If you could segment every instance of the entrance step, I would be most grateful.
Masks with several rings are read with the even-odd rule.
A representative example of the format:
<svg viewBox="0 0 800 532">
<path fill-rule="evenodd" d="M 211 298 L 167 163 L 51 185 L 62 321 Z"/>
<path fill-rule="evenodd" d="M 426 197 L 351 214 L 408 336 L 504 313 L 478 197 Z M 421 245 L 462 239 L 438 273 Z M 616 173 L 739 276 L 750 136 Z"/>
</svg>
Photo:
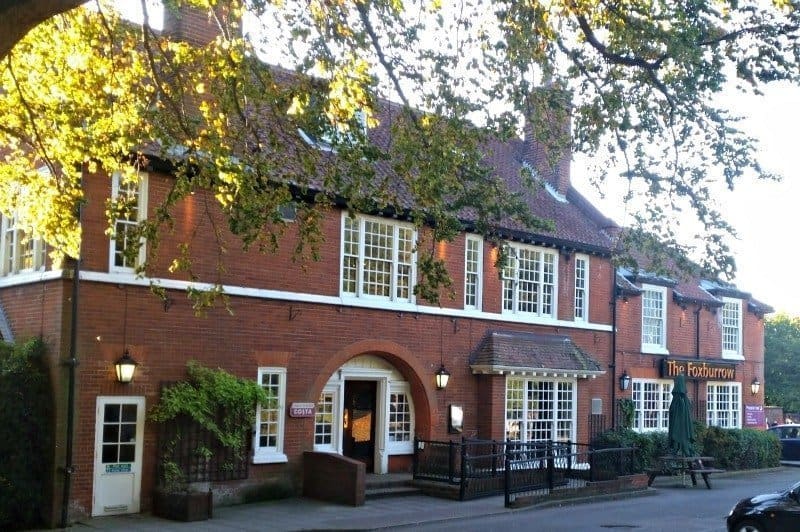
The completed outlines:
<svg viewBox="0 0 800 532">
<path fill-rule="evenodd" d="M 365 499 L 372 499 L 407 496 L 422 494 L 421 490 L 413 485 L 413 476 L 410 474 L 397 474 L 375 475 L 367 474 L 365 481 Z"/>
</svg>

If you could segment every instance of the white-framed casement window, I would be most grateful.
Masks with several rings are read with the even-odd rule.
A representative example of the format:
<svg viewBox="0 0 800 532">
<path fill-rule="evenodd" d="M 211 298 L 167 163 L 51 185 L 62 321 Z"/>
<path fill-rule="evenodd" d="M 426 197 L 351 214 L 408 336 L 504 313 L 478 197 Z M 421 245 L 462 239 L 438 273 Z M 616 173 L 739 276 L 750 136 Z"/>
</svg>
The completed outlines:
<svg viewBox="0 0 800 532">
<path fill-rule="evenodd" d="M 708 426 L 715 426 L 725 428 L 741 428 L 741 383 L 735 382 L 707 382 L 707 399 L 706 403 L 707 413 L 707 422 Z"/>
<path fill-rule="evenodd" d="M 410 388 L 407 382 L 390 382 L 389 387 L 387 445 L 387 451 L 391 454 L 408 454 L 413 453 L 414 425 L 414 411 L 411 399 Z"/>
<path fill-rule="evenodd" d="M 286 462 L 287 458 L 283 451 L 285 413 L 286 369 L 279 367 L 260 367 L 258 371 L 258 383 L 266 390 L 269 400 L 267 404 L 258 406 L 256 415 L 253 463 L 265 463 Z"/>
<path fill-rule="evenodd" d="M 148 175 L 141 172 L 137 174 L 138 181 L 125 180 L 120 172 L 115 172 L 112 176 L 112 204 L 116 213 L 113 226 L 113 234 L 110 240 L 110 272 L 133 273 L 137 267 L 144 263 L 146 255 L 146 246 L 144 241 L 136 242 L 134 231 L 140 222 L 146 219 L 147 213 L 147 189 Z M 136 244 L 140 245 L 135 256 L 130 255 Z"/>
<path fill-rule="evenodd" d="M 649 285 L 642 285 L 642 293 L 641 297 L 642 307 L 642 351 L 647 352 L 666 353 L 667 290 L 665 287 Z"/>
<path fill-rule="evenodd" d="M 671 394 L 674 381 L 666 380 L 656 380 L 634 379 L 632 383 L 632 399 L 634 403 L 634 424 L 633 429 L 640 432 L 668 430 L 669 407 L 672 399 Z"/>
<path fill-rule="evenodd" d="M 21 229 L 16 216 L 8 216 L 2 215 L 2 221 L 0 250 L 2 267 L 0 271 L 3 276 L 40 271 L 45 268 L 47 247 L 44 241 L 40 239 L 32 238 L 29 233 Z"/>
<path fill-rule="evenodd" d="M 314 446 L 314 451 L 327 452 L 337 452 L 338 448 L 338 430 L 341 428 L 338 422 L 339 416 L 338 412 L 339 410 L 339 387 L 335 385 L 326 385 L 319 397 L 316 408 L 315 417 Z"/>
<path fill-rule="evenodd" d="M 738 299 L 724 298 L 724 303 L 720 311 L 720 316 L 722 339 L 722 354 L 723 358 L 742 358 L 742 301 Z"/>
<path fill-rule="evenodd" d="M 505 424 L 506 439 L 525 442 L 554 440 L 559 441 L 575 441 L 575 419 L 576 389 L 574 380 L 543 379 L 508 377 L 506 381 L 506 401 Z"/>
<path fill-rule="evenodd" d="M 524 245 L 506 244 L 507 263 L 503 269 L 502 278 L 503 312 L 552 318 L 556 317 L 557 269 L 557 253 L 551 250 Z"/>
<path fill-rule="evenodd" d="M 589 257 L 584 255 L 575 255 L 575 261 L 574 278 L 575 282 L 574 291 L 574 321 L 588 322 L 589 318 L 588 314 L 589 310 Z"/>
<path fill-rule="evenodd" d="M 380 299 L 406 303 L 412 301 L 415 270 L 414 264 L 415 256 L 416 232 L 412 224 L 364 216 L 351 217 L 344 212 L 342 226 L 343 237 L 341 291 L 346 296 Z"/>
<path fill-rule="evenodd" d="M 482 252 L 482 240 L 479 236 L 471 235 L 467 235 L 465 241 L 465 286 L 464 291 L 465 295 L 464 306 L 467 309 L 479 310 L 481 307 L 483 257 Z"/>
</svg>

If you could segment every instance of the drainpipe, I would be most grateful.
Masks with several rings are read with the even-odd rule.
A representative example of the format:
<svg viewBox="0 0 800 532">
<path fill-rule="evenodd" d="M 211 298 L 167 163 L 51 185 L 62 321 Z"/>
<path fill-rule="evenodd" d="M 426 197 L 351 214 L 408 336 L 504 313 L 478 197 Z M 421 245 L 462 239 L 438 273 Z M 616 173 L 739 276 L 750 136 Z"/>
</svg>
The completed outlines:
<svg viewBox="0 0 800 532">
<path fill-rule="evenodd" d="M 695 342 L 695 356 L 698 360 L 700 357 L 700 317 L 702 306 L 699 302 L 696 311 L 694 312 L 696 321 Z M 700 416 L 699 385 L 699 381 L 695 379 L 694 385 L 695 391 L 694 395 L 696 399 L 695 402 L 695 416 L 696 420 Z"/>
<path fill-rule="evenodd" d="M 60 527 L 65 528 L 69 525 L 68 516 L 71 482 L 74 471 L 73 458 L 73 429 L 75 413 L 75 386 L 77 361 L 77 335 L 79 284 L 81 267 L 80 251 L 79 249 L 78 257 L 74 258 L 73 269 L 73 281 L 71 299 L 71 317 L 69 359 L 64 363 L 69 367 L 65 455 L 65 464 L 63 468 L 64 480 Z M 77 207 L 78 224 L 81 226 L 82 206 L 80 202 Z"/>
<path fill-rule="evenodd" d="M 612 299 L 611 306 L 612 335 L 611 340 L 611 362 L 610 367 L 612 371 L 611 386 L 611 424 L 612 428 L 616 428 L 616 385 L 617 381 L 616 360 L 617 321 L 617 299 L 616 276 L 616 267 L 611 263 L 611 295 Z"/>
</svg>

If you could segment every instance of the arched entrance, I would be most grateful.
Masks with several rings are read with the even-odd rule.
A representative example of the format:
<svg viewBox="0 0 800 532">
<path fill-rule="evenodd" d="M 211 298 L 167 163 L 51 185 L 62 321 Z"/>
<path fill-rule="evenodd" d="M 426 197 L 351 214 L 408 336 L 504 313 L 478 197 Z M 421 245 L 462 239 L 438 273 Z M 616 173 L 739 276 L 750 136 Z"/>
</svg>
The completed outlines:
<svg viewBox="0 0 800 532">
<path fill-rule="evenodd" d="M 325 384 L 318 401 L 314 438 L 314 451 L 335 452 L 365 462 L 367 471 L 381 474 L 390 472 L 390 458 L 412 455 L 415 430 L 415 410 L 410 385 L 401 372 L 385 359 L 374 355 L 360 355 L 349 360 L 336 369 Z"/>
</svg>

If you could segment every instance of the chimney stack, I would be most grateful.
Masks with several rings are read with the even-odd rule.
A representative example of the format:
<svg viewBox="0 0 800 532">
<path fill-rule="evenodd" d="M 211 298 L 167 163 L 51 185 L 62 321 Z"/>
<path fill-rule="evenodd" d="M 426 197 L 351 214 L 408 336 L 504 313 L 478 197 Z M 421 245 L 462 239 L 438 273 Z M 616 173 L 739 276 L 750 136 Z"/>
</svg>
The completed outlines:
<svg viewBox="0 0 800 532">
<path fill-rule="evenodd" d="M 570 186 L 571 148 L 571 100 L 569 91 L 549 85 L 534 89 L 528 97 L 524 129 L 524 160 L 539 172 L 542 177 L 561 195 L 566 195 Z"/>
<path fill-rule="evenodd" d="M 163 34 L 175 40 L 183 41 L 197 47 L 205 46 L 215 39 L 222 31 L 216 21 L 207 10 L 180 3 L 178 7 L 164 6 Z M 218 17 L 223 20 L 227 20 L 227 14 L 216 8 Z"/>
</svg>

